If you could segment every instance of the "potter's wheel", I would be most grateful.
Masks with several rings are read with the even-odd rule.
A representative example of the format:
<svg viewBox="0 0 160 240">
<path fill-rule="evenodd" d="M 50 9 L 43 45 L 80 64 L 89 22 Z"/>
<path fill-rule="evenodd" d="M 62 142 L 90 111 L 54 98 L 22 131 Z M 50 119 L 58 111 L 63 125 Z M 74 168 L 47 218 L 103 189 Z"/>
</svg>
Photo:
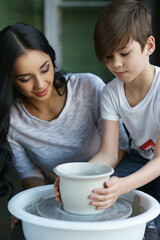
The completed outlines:
<svg viewBox="0 0 160 240">
<path fill-rule="evenodd" d="M 70 213 L 63 210 L 63 206 L 62 202 L 58 202 L 53 198 L 49 198 L 37 204 L 37 210 L 39 215 L 43 217 L 61 220 L 70 221 L 90 222 L 104 221 L 113 220 L 124 219 L 130 216 L 132 212 L 132 208 L 130 204 L 124 200 L 122 199 L 118 199 L 116 203 L 110 207 L 101 212 L 94 214 L 83 215 Z"/>
</svg>

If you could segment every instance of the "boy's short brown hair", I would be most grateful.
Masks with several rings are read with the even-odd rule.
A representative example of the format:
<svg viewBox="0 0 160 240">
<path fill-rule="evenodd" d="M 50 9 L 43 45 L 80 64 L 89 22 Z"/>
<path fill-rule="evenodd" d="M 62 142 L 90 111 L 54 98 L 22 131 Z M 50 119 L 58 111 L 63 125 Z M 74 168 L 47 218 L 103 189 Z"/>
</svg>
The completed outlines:
<svg viewBox="0 0 160 240">
<path fill-rule="evenodd" d="M 141 46 L 142 52 L 147 41 L 148 37 L 152 35 L 151 20 L 151 14 L 147 7 L 143 3 L 139 1 L 133 0 L 116 0 L 107 5 L 101 13 L 97 22 L 95 26 L 94 37 L 94 42 L 96 55 L 100 62 L 104 62 L 105 56 L 112 54 L 115 50 L 124 48 L 129 41 L 130 40 L 134 40 L 139 42 Z"/>
</svg>

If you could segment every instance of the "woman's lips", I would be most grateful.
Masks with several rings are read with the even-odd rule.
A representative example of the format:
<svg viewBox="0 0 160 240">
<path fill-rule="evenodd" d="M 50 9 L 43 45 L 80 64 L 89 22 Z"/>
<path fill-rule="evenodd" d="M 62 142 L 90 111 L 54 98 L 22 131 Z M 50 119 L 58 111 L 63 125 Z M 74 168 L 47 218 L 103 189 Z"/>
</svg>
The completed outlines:
<svg viewBox="0 0 160 240">
<path fill-rule="evenodd" d="M 41 97 L 45 96 L 48 92 L 48 86 L 47 88 L 40 92 L 35 92 L 34 94 L 40 97 Z"/>
</svg>

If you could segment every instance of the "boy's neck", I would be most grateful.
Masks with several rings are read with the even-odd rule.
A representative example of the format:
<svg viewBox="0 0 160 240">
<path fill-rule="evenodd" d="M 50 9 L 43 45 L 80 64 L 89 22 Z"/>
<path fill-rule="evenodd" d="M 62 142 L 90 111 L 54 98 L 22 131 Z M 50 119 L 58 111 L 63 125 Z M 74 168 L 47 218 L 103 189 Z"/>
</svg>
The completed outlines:
<svg viewBox="0 0 160 240">
<path fill-rule="evenodd" d="M 124 90 L 126 98 L 128 102 L 131 107 L 135 107 L 138 104 L 144 99 L 148 92 L 151 87 L 155 74 L 155 68 L 154 66 L 149 64 L 149 65 L 145 71 L 143 73 L 130 83 L 125 83 L 124 86 Z"/>
</svg>

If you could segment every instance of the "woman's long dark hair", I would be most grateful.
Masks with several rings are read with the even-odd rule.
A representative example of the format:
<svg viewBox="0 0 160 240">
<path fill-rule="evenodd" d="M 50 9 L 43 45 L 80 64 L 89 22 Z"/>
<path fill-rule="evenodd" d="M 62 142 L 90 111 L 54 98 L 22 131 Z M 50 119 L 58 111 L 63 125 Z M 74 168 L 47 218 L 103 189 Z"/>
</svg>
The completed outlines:
<svg viewBox="0 0 160 240">
<path fill-rule="evenodd" d="M 55 60 L 55 53 L 53 49 L 49 44 L 47 40 L 43 34 L 39 30 L 34 27 L 27 25 L 23 23 L 18 22 L 13 25 L 5 28 L 0 32 L 0 196 L 4 196 L 8 192 L 9 186 L 5 177 L 6 173 L 13 163 L 13 156 L 11 148 L 7 139 L 8 132 L 10 123 L 10 112 L 11 108 L 15 101 L 20 95 L 14 87 L 14 79 L 13 77 L 14 65 L 17 59 L 28 49 L 40 50 L 44 52 L 50 56 L 54 69 L 56 69 Z M 59 89 L 63 87 L 66 91 L 66 81 L 61 72 L 55 72 L 54 80 L 53 84 L 57 91 L 59 95 L 62 95 Z"/>
</svg>

